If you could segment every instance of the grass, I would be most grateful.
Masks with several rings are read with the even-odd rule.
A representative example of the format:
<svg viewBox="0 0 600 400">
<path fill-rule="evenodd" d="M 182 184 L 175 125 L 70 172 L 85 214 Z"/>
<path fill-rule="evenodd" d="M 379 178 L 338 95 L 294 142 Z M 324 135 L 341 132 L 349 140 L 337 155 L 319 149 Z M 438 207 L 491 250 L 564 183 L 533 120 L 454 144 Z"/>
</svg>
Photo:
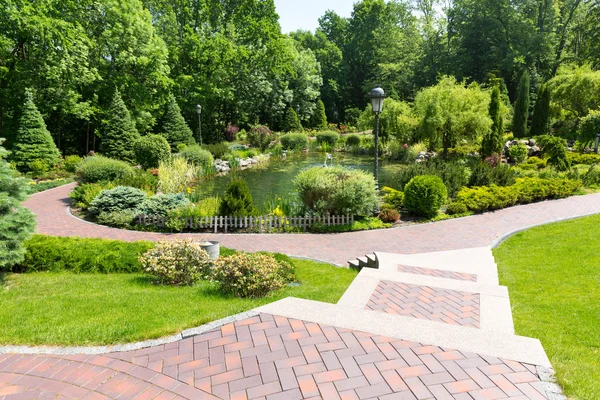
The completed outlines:
<svg viewBox="0 0 600 400">
<path fill-rule="evenodd" d="M 302 285 L 281 289 L 262 299 L 241 299 L 221 294 L 213 283 L 204 282 L 192 287 L 170 287 L 154 285 L 146 276 L 139 274 L 48 273 L 6 274 L 0 282 L 0 344 L 27 345 L 102 345 L 138 341 L 165 336 L 290 296 L 333 303 L 337 302 L 357 274 L 353 271 L 318 262 L 294 259 L 297 277 Z"/>
<path fill-rule="evenodd" d="M 517 334 L 540 339 L 556 371 L 558 379 L 568 397 L 576 399 L 600 399 L 600 215 L 576 220 L 543 226 L 513 236 L 494 251 L 499 270 L 501 283 L 509 287 L 516 330 Z"/>
</svg>

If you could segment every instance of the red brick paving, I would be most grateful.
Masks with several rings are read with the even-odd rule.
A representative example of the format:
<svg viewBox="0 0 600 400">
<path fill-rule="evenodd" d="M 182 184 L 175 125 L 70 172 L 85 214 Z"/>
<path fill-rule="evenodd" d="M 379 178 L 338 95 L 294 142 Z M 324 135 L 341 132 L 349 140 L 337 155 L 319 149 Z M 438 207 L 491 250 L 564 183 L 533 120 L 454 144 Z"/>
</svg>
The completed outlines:
<svg viewBox="0 0 600 400">
<path fill-rule="evenodd" d="M 435 269 L 416 267 L 400 265 L 398 268 L 398 272 L 405 273 L 413 274 L 430 276 L 448 279 L 459 280 L 473 282 L 477 282 L 477 274 L 462 273 Z"/>
<path fill-rule="evenodd" d="M 326 235 L 283 234 L 262 235 L 240 234 L 236 235 L 216 234 L 201 234 L 204 238 L 220 241 L 224 246 L 247 251 L 271 251 L 323 260 L 343 265 L 349 260 L 377 251 L 404 254 L 409 254 L 489 246 L 492 241 L 504 234 L 536 224 L 600 212 L 600 193 L 554 201 L 514 207 L 476 216 L 395 229 Z M 141 240 L 155 240 L 180 237 L 182 235 L 165 235 L 143 232 L 130 232 L 86 223 L 68 215 L 67 208 L 70 203 L 67 195 L 75 185 L 72 184 L 31 196 L 24 204 L 37 214 L 37 229 L 39 233 L 57 236 L 75 236 L 119 239 L 128 241 Z"/>
<path fill-rule="evenodd" d="M 365 308 L 370 310 L 441 322 L 468 327 L 479 328 L 480 324 L 479 316 L 480 310 L 480 295 L 476 294 L 409 284 L 385 281 L 380 281 L 377 287 Z"/>
<path fill-rule="evenodd" d="M 504 399 L 511 398 L 546 399 L 534 366 L 485 356 L 432 346 L 265 314 L 261 314 L 200 335 L 169 344 L 134 351 L 95 356 L 83 355 L 63 356 L 0 355 L 0 399 L 58 398 L 109 399 L 201 399 L 205 398 L 286 400 L 315 398 L 330 399 Z"/>
</svg>

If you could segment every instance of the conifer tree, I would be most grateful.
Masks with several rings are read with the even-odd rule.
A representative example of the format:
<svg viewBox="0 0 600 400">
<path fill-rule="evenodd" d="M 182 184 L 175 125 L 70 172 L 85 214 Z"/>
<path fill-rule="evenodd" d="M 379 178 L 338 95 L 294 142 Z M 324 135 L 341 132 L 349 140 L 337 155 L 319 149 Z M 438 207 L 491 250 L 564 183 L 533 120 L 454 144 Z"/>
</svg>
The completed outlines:
<svg viewBox="0 0 600 400">
<path fill-rule="evenodd" d="M 529 72 L 526 70 L 522 75 L 518 89 L 516 102 L 514 106 L 513 131 L 514 136 L 518 138 L 522 138 L 526 136 L 527 132 L 527 127 L 529 112 L 530 98 L 529 94 L 530 90 L 530 81 Z"/>
<path fill-rule="evenodd" d="M 112 102 L 107 112 L 107 121 L 101 145 L 101 151 L 104 156 L 131 162 L 134 160 L 134 145 L 136 141 L 140 136 L 131 118 L 131 116 L 118 90 L 116 90 Z"/>
<path fill-rule="evenodd" d="M 500 90 L 498 86 L 495 86 L 492 92 L 489 110 L 489 115 L 492 121 L 492 126 L 490 131 L 484 138 L 482 144 L 482 156 L 487 157 L 492 155 L 501 153 L 503 148 L 503 139 L 504 131 L 503 120 L 501 110 Z"/>
<path fill-rule="evenodd" d="M 15 164 L 18 170 L 22 172 L 28 172 L 32 170 L 31 166 L 33 162 L 42 162 L 44 167 L 47 169 L 54 167 L 59 161 L 60 153 L 55 144 L 48 130 L 41 114 L 38 110 L 34 103 L 31 90 L 27 89 L 25 92 L 25 100 L 12 153 L 12 160 Z"/>
<path fill-rule="evenodd" d="M 172 94 L 169 100 L 163 120 L 162 134 L 167 140 L 173 151 L 177 150 L 179 144 L 191 145 L 195 143 L 192 131 L 181 114 L 181 110 L 175 98 Z"/>
<path fill-rule="evenodd" d="M 318 100 L 314 113 L 311 119 L 311 124 L 314 129 L 323 130 L 328 129 L 328 124 L 325 110 L 325 106 L 322 100 Z"/>
<path fill-rule="evenodd" d="M 531 129 L 531 135 L 534 136 L 544 135 L 548 133 L 549 128 L 550 106 L 551 97 L 547 84 L 543 84 L 539 90 L 533 113 Z"/>
<path fill-rule="evenodd" d="M 15 173 L 4 158 L 8 152 L 1 146 L 5 140 L 0 137 L 0 271 L 9 269 L 14 265 L 22 261 L 25 253 L 23 242 L 29 238 L 33 231 L 35 226 L 35 216 L 27 209 L 23 207 L 20 203 L 27 195 L 27 184 L 25 179 L 15 177 Z"/>
<path fill-rule="evenodd" d="M 283 131 L 288 132 L 299 132 L 303 130 L 301 125 L 297 114 L 292 107 L 289 107 L 286 112 L 284 116 L 283 124 L 282 125 Z"/>
</svg>

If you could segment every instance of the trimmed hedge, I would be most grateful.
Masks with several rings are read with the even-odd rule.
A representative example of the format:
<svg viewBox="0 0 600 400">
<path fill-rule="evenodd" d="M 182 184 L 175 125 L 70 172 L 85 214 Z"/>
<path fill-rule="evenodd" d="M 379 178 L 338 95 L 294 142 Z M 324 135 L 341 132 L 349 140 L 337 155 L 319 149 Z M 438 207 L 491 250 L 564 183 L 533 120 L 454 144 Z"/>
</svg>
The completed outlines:
<svg viewBox="0 0 600 400">
<path fill-rule="evenodd" d="M 123 161 L 108 158 L 101 156 L 94 156 L 90 157 L 86 157 L 78 167 L 76 172 L 79 181 L 87 183 L 95 183 L 101 181 L 108 181 L 120 178 L 133 171 L 133 169 L 130 165 Z"/>
<path fill-rule="evenodd" d="M 302 133 L 289 133 L 284 135 L 280 138 L 281 144 L 284 150 L 301 150 L 308 147 L 308 139 L 306 135 Z"/>
<path fill-rule="evenodd" d="M 326 132 L 321 132 L 317 133 L 316 138 L 317 143 L 320 145 L 324 143 L 325 143 L 331 147 L 335 147 L 339 138 L 339 134 L 337 132 L 329 131 L 324 131 Z"/>
</svg>

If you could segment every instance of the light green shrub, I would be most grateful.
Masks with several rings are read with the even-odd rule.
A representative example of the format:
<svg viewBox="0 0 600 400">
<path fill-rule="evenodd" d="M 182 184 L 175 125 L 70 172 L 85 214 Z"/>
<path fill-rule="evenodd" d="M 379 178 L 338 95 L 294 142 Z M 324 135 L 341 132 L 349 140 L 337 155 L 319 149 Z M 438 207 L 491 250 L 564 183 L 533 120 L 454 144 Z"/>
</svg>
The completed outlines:
<svg viewBox="0 0 600 400">
<path fill-rule="evenodd" d="M 253 199 L 249 188 L 246 182 L 242 179 L 234 179 L 229 183 L 224 195 L 224 197 L 220 204 L 219 210 L 220 216 L 233 216 L 240 217 L 254 215 L 257 213 L 253 203 Z"/>
<path fill-rule="evenodd" d="M 182 157 L 175 157 L 171 163 L 160 162 L 158 173 L 158 184 L 157 188 L 158 192 L 166 194 L 171 193 L 180 193 L 186 191 L 187 189 L 197 177 L 195 167 Z"/>
<path fill-rule="evenodd" d="M 204 166 L 211 165 L 215 162 L 213 156 L 210 151 L 203 148 L 198 145 L 192 145 L 194 146 L 189 146 L 182 150 L 179 155 L 184 158 L 190 163 L 194 164 L 196 166 Z"/>
<path fill-rule="evenodd" d="M 101 181 L 113 180 L 122 177 L 126 174 L 132 172 L 133 168 L 125 162 L 108 158 L 101 156 L 93 156 L 89 157 L 86 157 L 77 168 L 76 172 L 79 180 L 85 183 L 95 183 Z"/>
<path fill-rule="evenodd" d="M 456 202 L 449 204 L 447 207 L 446 213 L 449 215 L 459 215 L 464 214 L 468 212 L 468 210 L 467 206 L 463 203 L 457 202 Z"/>
<path fill-rule="evenodd" d="M 346 137 L 346 146 L 351 147 L 355 147 L 360 146 L 361 140 L 359 135 L 355 134 L 351 134 Z"/>
<path fill-rule="evenodd" d="M 86 183 L 77 185 L 75 188 L 68 196 L 73 200 L 73 204 L 76 208 L 80 208 L 84 210 L 87 210 L 91 203 L 102 191 L 114 188 L 116 186 L 111 183 Z"/>
<path fill-rule="evenodd" d="M 169 210 L 167 213 L 168 216 L 167 227 L 180 232 L 185 226 L 185 220 L 192 218 L 193 219 L 197 218 L 217 216 L 219 213 L 220 201 L 218 197 L 211 197 L 202 200 L 195 204 L 189 204 L 185 206 Z"/>
<path fill-rule="evenodd" d="M 171 150 L 168 142 L 162 135 L 149 135 L 138 138 L 134 144 L 134 153 L 136 162 L 144 169 L 157 168 L 160 162 L 170 161 Z"/>
<path fill-rule="evenodd" d="M 403 207 L 404 199 L 404 193 L 389 187 L 384 187 L 380 190 L 384 193 L 384 200 L 385 204 L 390 206 L 394 209 L 398 210 Z"/>
<path fill-rule="evenodd" d="M 512 162 L 516 164 L 520 164 L 526 161 L 528 156 L 528 147 L 523 144 L 518 144 L 510 147 L 509 152 L 509 156 Z"/>
<path fill-rule="evenodd" d="M 135 219 L 138 214 L 137 210 L 122 210 L 124 211 L 106 212 L 102 212 L 96 217 L 96 221 L 100 224 L 121 229 L 129 229 L 133 227 L 135 223 Z"/>
<path fill-rule="evenodd" d="M 210 152 L 214 158 L 215 159 L 220 159 L 224 160 L 228 158 L 231 153 L 231 151 L 228 145 L 224 143 L 219 143 L 215 144 L 211 144 L 205 145 L 201 148 Z"/>
<path fill-rule="evenodd" d="M 70 155 L 65 158 L 63 162 L 63 169 L 68 172 L 75 173 L 78 167 L 82 162 L 83 160 L 80 156 L 76 155 Z"/>
<path fill-rule="evenodd" d="M 301 150 L 308 147 L 308 139 L 305 134 L 301 133 L 289 133 L 280 137 L 281 144 L 284 150 Z"/>
<path fill-rule="evenodd" d="M 108 213 L 131 210 L 136 210 L 146 199 L 146 193 L 140 189 L 122 186 L 115 187 L 115 188 L 103 191 L 92 201 L 88 210 L 93 215 L 98 215 L 101 213 Z"/>
<path fill-rule="evenodd" d="M 416 215 L 428 218 L 432 218 L 436 216 L 440 208 L 446 201 L 448 194 L 446 187 L 442 179 L 436 176 L 426 175 L 414 177 L 406 186 L 404 192 L 404 205 L 408 210 Z"/>
<path fill-rule="evenodd" d="M 316 138 L 317 143 L 320 145 L 325 144 L 329 146 L 330 148 L 334 148 L 336 145 L 339 138 L 339 134 L 337 132 L 331 131 L 324 131 L 326 132 L 321 132 L 317 133 Z"/>
</svg>

